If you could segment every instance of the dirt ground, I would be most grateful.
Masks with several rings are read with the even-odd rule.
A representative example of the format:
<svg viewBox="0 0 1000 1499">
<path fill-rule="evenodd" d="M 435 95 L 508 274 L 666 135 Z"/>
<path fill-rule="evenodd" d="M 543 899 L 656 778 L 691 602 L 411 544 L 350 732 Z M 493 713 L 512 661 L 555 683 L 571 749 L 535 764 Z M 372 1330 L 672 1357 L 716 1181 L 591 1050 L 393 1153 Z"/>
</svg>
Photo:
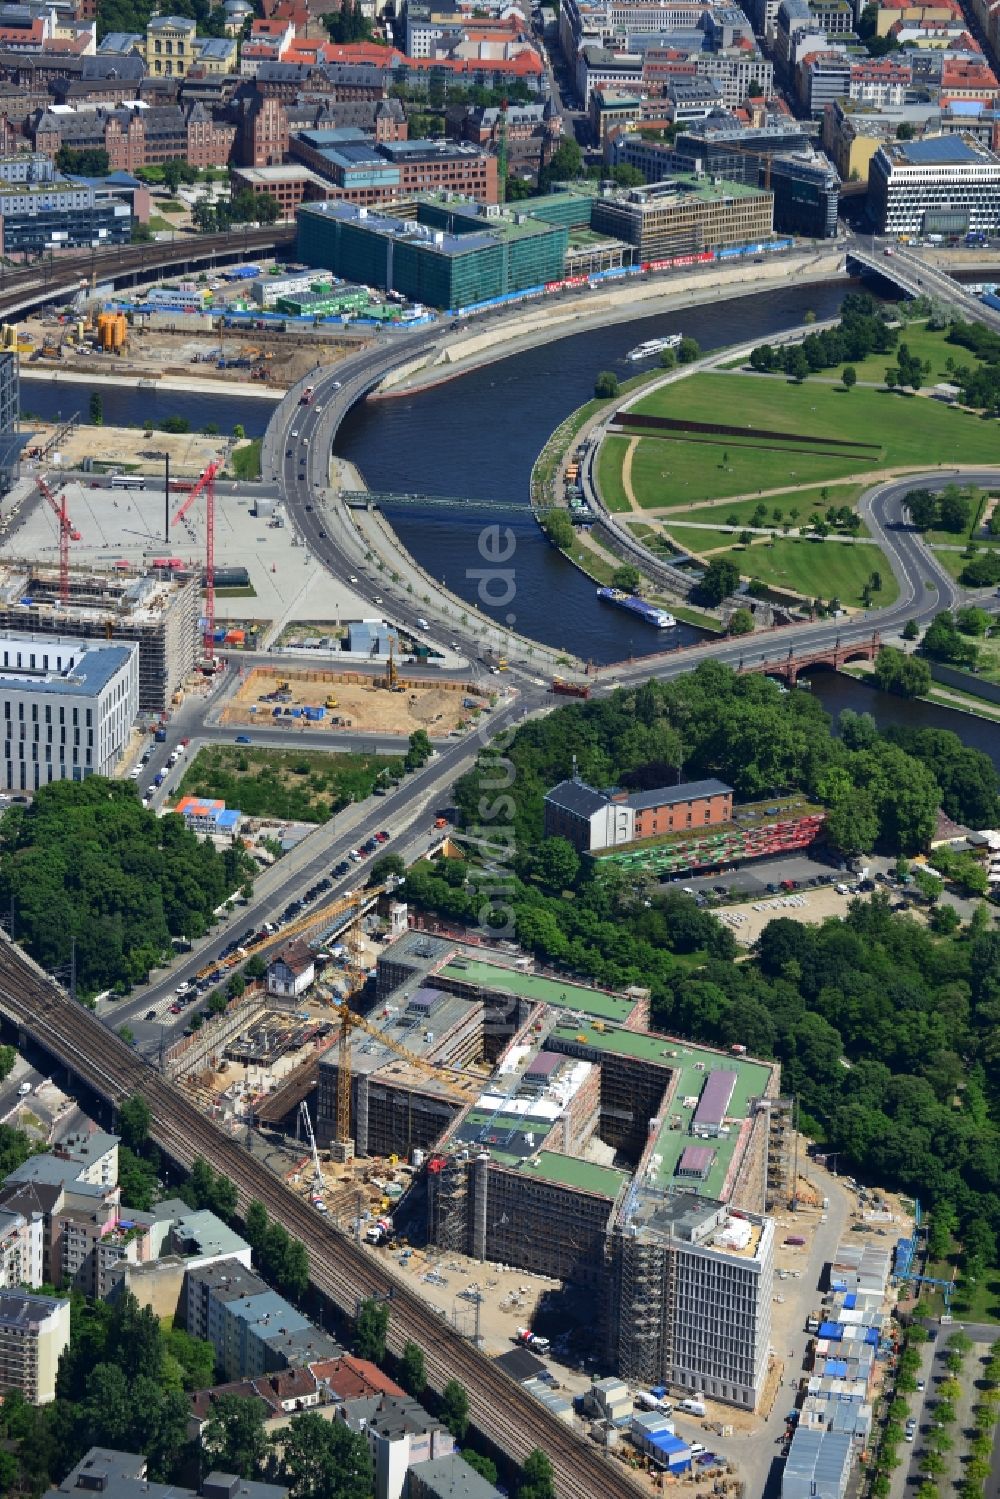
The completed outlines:
<svg viewBox="0 0 1000 1499">
<path fill-rule="evenodd" d="M 837 894 L 833 885 L 825 888 L 796 891 L 792 897 L 766 897 L 762 900 L 716 908 L 715 913 L 723 924 L 729 927 L 740 944 L 748 947 L 752 945 L 768 922 L 779 916 L 806 923 L 818 923 L 832 916 L 842 917 L 846 914 L 849 897 Z"/>
<path fill-rule="evenodd" d="M 125 464 L 139 472 L 162 476 L 164 469 L 162 453 L 169 452 L 172 477 L 189 477 L 201 474 L 208 462 L 225 460 L 229 445 L 226 436 L 208 436 L 192 433 L 172 434 L 157 430 L 148 438 L 139 429 L 81 424 L 59 443 L 60 467 L 76 469 L 84 458 L 92 458 L 106 464 Z M 43 446 L 56 429 L 54 424 L 32 421 L 31 428 L 34 435 L 31 446 Z M 79 386 L 81 406 L 85 404 L 86 392 Z M 25 403 L 30 403 L 30 392 Z"/>
<path fill-rule="evenodd" d="M 250 725 L 270 719 L 275 702 L 259 702 L 261 697 L 276 690 L 280 682 L 287 682 L 290 697 L 279 706 L 322 706 L 329 695 L 337 700 L 320 726 L 349 728 L 353 731 L 408 734 L 422 728 L 438 739 L 469 723 L 470 711 L 462 706 L 468 697 L 487 705 L 470 686 L 458 683 L 422 684 L 408 677 L 399 678 L 405 690 L 392 693 L 371 678 L 348 672 L 277 672 L 261 667 L 251 672 L 222 712 L 221 721 L 228 725 Z"/>
</svg>

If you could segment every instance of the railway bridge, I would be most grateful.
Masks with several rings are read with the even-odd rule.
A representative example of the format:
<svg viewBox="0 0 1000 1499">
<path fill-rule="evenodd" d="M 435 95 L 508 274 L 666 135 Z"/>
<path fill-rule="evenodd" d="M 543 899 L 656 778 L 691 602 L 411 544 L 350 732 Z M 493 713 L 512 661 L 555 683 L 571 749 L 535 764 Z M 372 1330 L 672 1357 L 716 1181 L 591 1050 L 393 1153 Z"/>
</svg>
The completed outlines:
<svg viewBox="0 0 1000 1499">
<path fill-rule="evenodd" d="M 819 666 L 829 667 L 835 671 L 852 661 L 874 662 L 882 645 L 879 631 L 874 631 L 870 639 L 842 644 L 839 635 L 833 647 L 813 651 L 789 649 L 786 655 L 773 658 L 762 657 L 753 661 L 741 656 L 736 666 L 738 674 L 761 674 L 784 679 L 789 686 L 795 686 L 799 674 L 812 667 Z"/>
<path fill-rule="evenodd" d="M 0 933 L 0 1015 L 115 1110 L 132 1094 L 141 1094 L 151 1108 L 151 1138 L 178 1167 L 188 1171 L 199 1157 L 235 1183 L 241 1216 L 255 1200 L 306 1247 L 311 1285 L 346 1317 L 353 1319 L 362 1300 L 377 1297 L 392 1304 L 386 1345 L 397 1359 L 411 1339 L 423 1348 L 429 1385 L 440 1393 L 452 1377 L 468 1392 L 471 1423 L 500 1451 L 520 1465 L 537 1446 L 553 1461 L 557 1499 L 638 1499 L 649 1490 L 638 1487 L 626 1468 L 577 1436 L 427 1305 L 385 1259 L 369 1252 L 317 1214 L 307 1202 L 198 1109 L 189 1095 L 171 1083 Z"/>
</svg>

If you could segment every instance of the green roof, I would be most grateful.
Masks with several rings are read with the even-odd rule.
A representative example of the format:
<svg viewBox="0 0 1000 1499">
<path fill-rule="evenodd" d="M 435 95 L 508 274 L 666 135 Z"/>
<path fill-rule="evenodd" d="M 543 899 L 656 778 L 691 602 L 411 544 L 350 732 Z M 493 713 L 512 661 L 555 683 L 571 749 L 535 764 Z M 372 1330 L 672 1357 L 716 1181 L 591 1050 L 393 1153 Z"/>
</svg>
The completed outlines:
<svg viewBox="0 0 1000 1499">
<path fill-rule="evenodd" d="M 543 1150 L 521 1165 L 522 1174 L 588 1191 L 614 1199 L 623 1185 L 629 1180 L 629 1173 L 565 1154 Z"/>
<path fill-rule="evenodd" d="M 480 960 L 462 958 L 451 961 L 439 970 L 439 976 L 496 991 L 514 994 L 526 999 L 558 1008 L 567 1008 L 600 1019 L 624 1023 L 634 1008 L 637 1001 L 572 983 L 566 980 L 548 978 Z"/>
<path fill-rule="evenodd" d="M 628 1056 L 680 1071 L 673 1097 L 672 1114 L 684 1120 L 684 1128 L 670 1129 L 670 1118 L 663 1119 L 655 1153 L 662 1158 L 657 1172 L 660 1185 L 678 1184 L 682 1180 L 701 1196 L 720 1197 L 739 1137 L 739 1128 L 734 1126 L 729 1134 L 706 1140 L 692 1136 L 688 1127 L 694 1109 L 684 1109 L 681 1099 L 700 1096 L 708 1073 L 714 1070 L 734 1071 L 738 1076 L 728 1114 L 731 1119 L 746 1119 L 750 1099 L 764 1095 L 772 1069 L 768 1065 L 738 1056 L 690 1047 L 670 1037 L 617 1029 L 598 1030 L 586 1024 L 556 1026 L 549 1038 L 589 1045 L 596 1051 Z M 717 1154 L 705 1181 L 676 1178 L 676 1168 L 683 1150 L 690 1145 L 710 1146 Z"/>
</svg>

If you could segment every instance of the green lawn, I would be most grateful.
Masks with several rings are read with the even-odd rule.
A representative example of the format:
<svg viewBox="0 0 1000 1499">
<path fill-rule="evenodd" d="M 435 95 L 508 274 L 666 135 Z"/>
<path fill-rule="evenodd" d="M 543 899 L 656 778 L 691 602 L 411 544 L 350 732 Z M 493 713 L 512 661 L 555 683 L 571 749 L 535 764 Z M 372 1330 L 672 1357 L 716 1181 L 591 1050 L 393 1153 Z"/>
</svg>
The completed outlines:
<svg viewBox="0 0 1000 1499">
<path fill-rule="evenodd" d="M 950 357 L 957 363 L 976 368 L 980 363 L 971 352 L 960 345 L 949 343 L 944 331 L 930 331 L 923 322 L 903 325 L 900 331 L 900 343 L 906 343 L 912 353 L 924 362 L 931 361 L 931 373 L 925 377 L 928 386 L 951 379 L 944 362 Z M 895 363 L 895 353 L 887 355 L 873 354 L 854 364 L 859 381 L 883 381 L 886 369 Z"/>
<path fill-rule="evenodd" d="M 957 581 L 969 559 L 963 556 L 963 550 L 949 550 L 942 546 L 934 546 L 932 549 L 935 559 L 948 574 Z M 980 548 L 985 550 L 985 544 L 980 543 Z M 996 544 L 1000 547 L 1000 538 Z"/>
<path fill-rule="evenodd" d="M 622 468 L 629 439 L 622 437 L 608 437 L 602 442 L 597 464 L 597 480 L 600 494 L 609 511 L 616 512 L 626 511 L 631 508 L 625 494 L 622 478 Z"/>
<path fill-rule="evenodd" d="M 157 214 L 151 214 L 148 221 L 148 226 L 151 232 L 156 233 L 161 232 L 172 231 L 175 227 L 170 221 Z"/>
<path fill-rule="evenodd" d="M 938 543 L 945 544 L 961 544 L 973 538 L 981 530 L 981 521 L 987 498 L 987 492 L 975 489 L 972 493 L 974 503 L 970 515 L 970 521 L 966 528 L 958 532 L 950 532 L 942 530 L 929 530 L 922 533 L 924 540 L 930 544 Z"/>
<path fill-rule="evenodd" d="M 236 478 L 240 480 L 255 480 L 260 478 L 261 470 L 261 452 L 262 438 L 255 438 L 234 450 L 231 457 L 232 470 Z"/>
<path fill-rule="evenodd" d="M 807 382 L 801 384 L 715 374 L 700 374 L 661 388 L 638 402 L 638 412 L 693 420 L 718 420 L 722 414 L 747 431 L 722 443 L 707 446 L 645 441 L 641 447 L 656 447 L 657 457 L 648 456 L 642 469 L 647 489 L 641 497 L 644 504 L 676 503 L 775 486 L 792 478 L 820 479 L 887 466 L 937 465 L 954 461 L 1000 463 L 1000 437 L 996 422 L 924 398 L 872 389 L 857 389 L 848 393 L 837 387 Z M 777 450 L 738 449 L 739 442 L 753 439 L 754 429 L 879 443 L 879 450 L 864 458 L 817 456 Z M 743 466 L 742 485 L 734 489 L 735 475 L 719 469 L 723 452 L 728 450 L 730 467 Z M 669 490 L 683 491 L 671 500 Z M 685 456 L 672 460 L 673 451 Z"/>
<path fill-rule="evenodd" d="M 753 448 L 730 441 L 722 443 L 680 441 L 645 438 L 638 443 L 632 462 L 632 487 L 641 508 L 689 506 L 700 500 L 716 499 L 780 487 L 799 480 L 815 484 L 878 467 L 879 459 L 870 461 L 856 456 L 836 457 Z"/>
<path fill-rule="evenodd" d="M 751 519 L 759 504 L 764 504 L 767 511 L 766 525 L 781 524 L 773 519 L 775 509 L 782 511 L 783 522 L 790 522 L 790 512 L 794 507 L 798 512 L 797 524 L 803 524 L 814 511 L 823 515 L 829 506 L 855 508 L 866 486 L 858 484 L 833 484 L 828 486 L 801 489 L 759 500 L 716 501 L 710 504 L 688 507 L 664 516 L 664 520 L 693 521 L 715 524 L 728 524 L 730 515 L 735 516 L 737 526 L 751 525 Z"/>
<path fill-rule="evenodd" d="M 882 576 L 882 589 L 873 596 L 873 604 L 882 608 L 894 602 L 898 594 L 898 587 L 885 558 L 877 546 L 845 544 L 831 539 L 822 542 L 782 538 L 771 545 L 763 544 L 747 549 L 737 547 L 723 554 L 736 564 L 744 576 L 758 579 L 768 585 L 792 589 L 810 597 L 839 598 L 843 604 L 861 606 L 863 585 L 876 569 Z"/>
</svg>

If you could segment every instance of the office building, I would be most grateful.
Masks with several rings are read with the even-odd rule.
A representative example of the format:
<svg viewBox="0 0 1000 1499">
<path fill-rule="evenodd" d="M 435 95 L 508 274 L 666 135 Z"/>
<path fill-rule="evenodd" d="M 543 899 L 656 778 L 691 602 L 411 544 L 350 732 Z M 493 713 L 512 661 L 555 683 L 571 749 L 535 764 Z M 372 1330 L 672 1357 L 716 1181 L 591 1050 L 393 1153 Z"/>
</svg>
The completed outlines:
<svg viewBox="0 0 1000 1499">
<path fill-rule="evenodd" d="M 338 190 L 331 195 L 350 203 L 371 206 L 418 194 L 445 192 L 467 197 L 481 203 L 494 204 L 498 201 L 497 159 L 469 141 L 390 139 L 374 139 L 360 129 L 338 128 L 299 131 L 289 144 L 290 153 Z"/>
<path fill-rule="evenodd" d="M 53 250 L 100 247 L 130 242 L 132 226 L 131 206 L 127 200 L 95 191 L 95 184 L 84 179 L 67 177 L 57 173 L 49 158 L 37 151 L 26 156 L 0 159 L 0 254 L 36 257 Z"/>
<path fill-rule="evenodd" d="M 468 201 L 423 200 L 413 205 L 394 205 L 396 214 L 371 212 L 351 204 L 335 202 L 306 205 L 299 212 L 298 258 L 361 284 L 400 292 L 410 300 L 443 309 L 459 309 L 560 278 L 568 240 L 567 230 L 516 210 L 484 216 Z"/>
<path fill-rule="evenodd" d="M 761 165 L 761 179 L 767 173 L 770 189 L 774 196 L 774 226 L 777 233 L 822 238 L 836 238 L 841 182 L 835 168 L 824 154 L 807 147 L 800 150 L 774 157 L 768 167 Z"/>
<path fill-rule="evenodd" d="M 303 202 L 324 201 L 332 194 L 331 184 L 307 167 L 292 162 L 274 166 L 234 168 L 231 173 L 233 192 L 249 191 L 270 197 L 278 204 L 280 221 L 294 220 L 297 211 Z"/>
<path fill-rule="evenodd" d="M 0 498 L 8 492 L 19 476 L 21 454 L 29 436 L 20 430 L 19 356 L 15 350 L 2 350 L 0 354 Z"/>
<path fill-rule="evenodd" d="M 115 644 L 138 643 L 138 706 L 141 711 L 160 712 L 169 709 L 171 697 L 193 670 L 200 648 L 200 577 L 176 572 L 163 561 L 145 572 L 120 567 L 104 572 L 96 568 L 71 568 L 69 576 L 69 600 L 64 606 L 60 598 L 58 571 L 49 565 L 11 564 L 0 568 L 0 633 L 31 632 L 38 636 L 65 636 L 106 644 L 110 625 Z"/>
<path fill-rule="evenodd" d="M 1000 156 L 968 136 L 944 135 L 920 140 L 882 145 L 871 159 L 869 179 L 869 203 L 871 216 L 880 233 L 919 235 L 934 233 L 963 235 L 969 231 L 981 231 L 993 237 L 1000 229 Z"/>
<path fill-rule="evenodd" d="M 147 1477 L 147 1461 L 142 1455 L 93 1446 L 56 1488 L 48 1490 L 43 1499 L 61 1499 L 65 1496 L 100 1495 L 105 1499 L 287 1499 L 288 1490 L 283 1486 L 243 1479 L 236 1475 L 212 1471 L 203 1481 L 199 1490 L 188 1489 L 180 1485 L 151 1482 Z"/>
<path fill-rule="evenodd" d="M 30 1294 L 14 1290 L 1 1290 L 0 1295 L 0 1395 L 17 1389 L 31 1405 L 47 1404 L 54 1400 L 59 1360 L 70 1339 L 70 1300 Z"/>
<path fill-rule="evenodd" d="M 0 781 L 8 790 L 33 791 L 56 780 L 82 780 L 94 774 L 111 775 L 126 745 L 138 710 L 138 646 L 133 643 L 103 643 L 34 634 L 9 633 L 0 635 L 0 723 L 3 729 L 3 754 L 0 758 Z"/>
<path fill-rule="evenodd" d="M 753 187 L 692 176 L 678 176 L 670 181 L 594 200 L 591 227 L 633 245 L 639 262 L 649 262 L 671 257 L 758 243 L 773 237 L 773 194 Z"/>
</svg>

